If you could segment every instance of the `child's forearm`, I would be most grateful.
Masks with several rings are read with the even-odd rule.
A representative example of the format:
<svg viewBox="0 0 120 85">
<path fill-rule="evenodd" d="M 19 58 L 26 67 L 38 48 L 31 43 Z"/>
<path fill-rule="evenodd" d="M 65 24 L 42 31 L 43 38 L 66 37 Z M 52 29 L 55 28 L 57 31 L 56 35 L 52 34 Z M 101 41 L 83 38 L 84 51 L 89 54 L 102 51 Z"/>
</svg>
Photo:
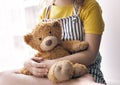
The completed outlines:
<svg viewBox="0 0 120 85">
<path fill-rule="evenodd" d="M 54 60 L 56 61 L 65 60 L 69 60 L 73 62 L 74 63 L 79 63 L 87 65 L 91 64 L 95 59 L 96 57 L 96 55 L 91 55 L 93 54 L 89 52 L 91 51 L 86 51 L 88 50 L 84 51 L 70 55 L 57 59 Z"/>
</svg>

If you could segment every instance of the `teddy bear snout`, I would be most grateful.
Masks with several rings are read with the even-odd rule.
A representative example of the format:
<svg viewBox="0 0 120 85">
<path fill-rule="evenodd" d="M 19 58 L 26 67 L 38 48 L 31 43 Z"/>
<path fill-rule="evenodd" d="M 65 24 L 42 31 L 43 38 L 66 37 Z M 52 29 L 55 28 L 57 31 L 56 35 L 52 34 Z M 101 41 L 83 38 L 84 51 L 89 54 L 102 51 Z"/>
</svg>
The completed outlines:
<svg viewBox="0 0 120 85">
<path fill-rule="evenodd" d="M 46 43 L 46 46 L 50 46 L 52 44 L 52 40 L 47 40 L 49 41 L 46 41 L 45 45 Z"/>
<path fill-rule="evenodd" d="M 48 36 L 45 38 L 44 39 L 40 45 L 40 47 L 42 50 L 43 51 L 49 51 L 56 47 L 58 45 L 58 41 L 57 37 L 53 36 Z"/>
</svg>

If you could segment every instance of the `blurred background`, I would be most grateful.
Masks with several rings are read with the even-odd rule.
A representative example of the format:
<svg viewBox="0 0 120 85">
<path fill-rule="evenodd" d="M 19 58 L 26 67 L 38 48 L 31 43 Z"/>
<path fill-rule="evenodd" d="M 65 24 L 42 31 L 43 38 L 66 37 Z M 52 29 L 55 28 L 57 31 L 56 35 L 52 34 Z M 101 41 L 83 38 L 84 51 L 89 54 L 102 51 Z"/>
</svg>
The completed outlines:
<svg viewBox="0 0 120 85">
<path fill-rule="evenodd" d="M 35 50 L 33 50 L 28 46 L 24 43 L 23 39 L 23 35 L 29 32 L 34 27 L 37 22 L 38 16 L 43 6 L 45 6 L 44 0 L 0 0 L 0 71 L 11 70 L 15 69 L 20 68 L 24 65 L 23 64 L 25 61 L 33 56 L 35 52 Z M 97 0 L 99 3 L 101 7 L 103 12 L 103 16 L 105 23 L 105 30 L 103 34 L 102 42 L 100 48 L 101 55 L 103 56 L 102 61 L 102 68 L 101 68 L 104 74 L 104 76 L 108 84 L 109 85 L 120 85 L 120 73 L 119 75 L 120 69 L 120 47 L 119 42 L 120 44 L 120 37 L 119 39 L 120 33 L 120 19 L 119 14 L 120 16 L 120 11 L 119 0 Z"/>
</svg>

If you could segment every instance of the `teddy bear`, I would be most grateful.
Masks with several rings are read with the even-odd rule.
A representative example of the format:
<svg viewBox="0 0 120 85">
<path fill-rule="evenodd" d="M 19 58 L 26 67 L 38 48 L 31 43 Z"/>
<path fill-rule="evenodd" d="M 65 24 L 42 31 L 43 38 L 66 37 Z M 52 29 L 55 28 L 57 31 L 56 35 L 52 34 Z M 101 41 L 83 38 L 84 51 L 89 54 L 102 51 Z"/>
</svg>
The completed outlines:
<svg viewBox="0 0 120 85">
<path fill-rule="evenodd" d="M 32 32 L 25 35 L 24 36 L 24 40 L 26 44 L 27 44 L 34 49 L 38 51 L 38 53 L 36 53 L 34 57 L 42 57 L 44 59 L 54 59 L 63 57 L 69 55 L 74 52 L 78 52 L 83 51 L 87 49 L 89 45 L 88 42 L 84 41 L 74 40 L 64 40 L 64 41 L 61 39 L 62 35 L 62 30 L 60 22 L 55 20 L 56 21 L 42 22 L 38 23 L 32 31 Z M 67 80 L 75 76 L 72 75 L 79 76 L 80 76 L 87 72 L 87 69 L 83 69 L 85 68 L 85 65 L 79 64 L 72 64 L 72 62 L 65 60 L 67 61 L 62 61 L 58 63 L 55 63 L 50 69 L 48 73 L 48 79 L 52 81 L 53 82 L 61 82 Z M 65 75 L 63 74 L 60 78 L 59 70 L 62 68 L 58 66 L 60 65 L 64 68 L 66 68 L 65 71 Z M 31 75 L 33 74 L 31 73 L 24 68 L 21 71 L 22 74 Z M 59 78 L 55 78 L 54 72 L 55 73 L 57 74 Z M 54 71 L 54 67 L 55 69 L 57 65 L 57 71 Z M 80 69 L 84 70 L 82 71 L 84 72 L 80 72 Z M 64 62 L 64 64 L 61 63 Z M 68 65 L 70 66 L 67 66 Z M 67 73 L 69 74 L 66 74 Z"/>
</svg>

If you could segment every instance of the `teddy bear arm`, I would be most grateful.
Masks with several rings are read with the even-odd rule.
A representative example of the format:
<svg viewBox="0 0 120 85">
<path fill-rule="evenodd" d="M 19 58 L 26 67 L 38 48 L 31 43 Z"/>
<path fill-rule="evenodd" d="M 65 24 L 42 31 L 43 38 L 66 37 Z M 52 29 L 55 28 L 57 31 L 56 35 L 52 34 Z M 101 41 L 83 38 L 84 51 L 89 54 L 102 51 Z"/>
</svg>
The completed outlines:
<svg viewBox="0 0 120 85">
<path fill-rule="evenodd" d="M 87 49 L 89 45 L 88 42 L 84 41 L 74 40 L 70 40 L 72 41 L 64 41 L 62 42 L 62 46 L 70 52 L 74 52 L 81 51 Z"/>
<path fill-rule="evenodd" d="M 88 69 L 85 65 L 76 63 L 76 64 L 73 65 L 74 71 L 73 79 L 74 78 L 79 77 L 89 73 L 88 70 Z"/>
</svg>

